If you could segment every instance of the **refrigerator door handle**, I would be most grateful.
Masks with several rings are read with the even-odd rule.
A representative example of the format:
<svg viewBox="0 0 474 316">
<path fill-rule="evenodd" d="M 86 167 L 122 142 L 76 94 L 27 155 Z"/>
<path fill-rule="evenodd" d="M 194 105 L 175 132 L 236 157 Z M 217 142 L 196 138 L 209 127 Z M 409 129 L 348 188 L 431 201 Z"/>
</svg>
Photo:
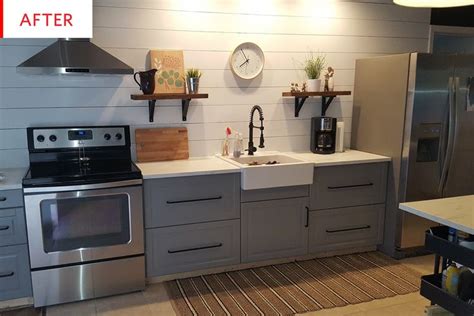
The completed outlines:
<svg viewBox="0 0 474 316">
<path fill-rule="evenodd" d="M 450 77 L 448 84 L 448 105 L 449 103 L 448 112 L 448 130 L 447 143 L 445 155 L 443 162 L 438 191 L 441 197 L 443 195 L 448 176 L 449 168 L 450 165 L 454 147 L 454 141 L 455 123 L 456 117 L 455 100 L 456 94 L 455 81 L 453 77 Z"/>
<path fill-rule="evenodd" d="M 474 77 L 468 77 L 467 81 L 467 85 L 466 90 L 467 88 L 466 99 L 466 111 L 474 111 Z"/>
</svg>

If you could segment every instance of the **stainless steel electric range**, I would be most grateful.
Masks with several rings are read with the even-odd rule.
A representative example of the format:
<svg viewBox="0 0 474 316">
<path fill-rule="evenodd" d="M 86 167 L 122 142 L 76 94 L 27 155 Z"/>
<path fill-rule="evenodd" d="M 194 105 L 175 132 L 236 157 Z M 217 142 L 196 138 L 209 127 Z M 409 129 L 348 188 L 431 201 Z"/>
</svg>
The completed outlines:
<svg viewBox="0 0 474 316">
<path fill-rule="evenodd" d="M 27 128 L 30 168 L 23 180 L 23 185 L 32 277 L 34 304 L 38 307 L 139 290 L 145 287 L 144 239 L 143 233 L 142 174 L 132 161 L 130 151 L 130 132 L 128 126 L 102 126 L 98 127 L 75 127 Z"/>
</svg>

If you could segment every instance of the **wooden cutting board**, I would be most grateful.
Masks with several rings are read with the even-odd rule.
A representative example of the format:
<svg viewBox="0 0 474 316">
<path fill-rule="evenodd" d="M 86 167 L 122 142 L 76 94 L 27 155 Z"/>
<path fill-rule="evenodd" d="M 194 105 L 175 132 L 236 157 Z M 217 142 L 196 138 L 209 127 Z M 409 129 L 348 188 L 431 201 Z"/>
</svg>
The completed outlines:
<svg viewBox="0 0 474 316">
<path fill-rule="evenodd" d="M 143 162 L 164 161 L 189 159 L 188 133 L 187 128 L 179 128 L 161 128 L 137 129 L 135 133 L 136 145 L 136 153 L 138 162 Z"/>
</svg>

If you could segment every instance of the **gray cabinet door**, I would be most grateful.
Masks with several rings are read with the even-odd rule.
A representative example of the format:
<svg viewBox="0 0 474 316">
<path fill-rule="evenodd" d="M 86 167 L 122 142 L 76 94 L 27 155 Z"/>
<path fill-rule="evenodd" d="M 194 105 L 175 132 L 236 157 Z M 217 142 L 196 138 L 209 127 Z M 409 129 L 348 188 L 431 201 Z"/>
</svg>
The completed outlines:
<svg viewBox="0 0 474 316">
<path fill-rule="evenodd" d="M 11 209 L 0 209 L 0 246 L 12 245 L 23 244 L 27 242 L 26 236 L 26 232 L 24 212 L 23 208 L 15 208 Z"/>
<path fill-rule="evenodd" d="M 152 228 L 212 221 L 240 218 L 240 174 L 225 174 L 223 175 L 196 176 L 146 180 L 144 184 L 145 218 L 145 224 L 146 228 Z"/>
<path fill-rule="evenodd" d="M 329 251 L 347 249 L 349 250 L 355 247 L 374 246 L 382 243 L 383 233 L 383 224 L 385 208 L 385 204 L 371 205 L 317 211 L 311 211 L 309 217 L 309 253 L 315 253 L 325 251 Z"/>
<path fill-rule="evenodd" d="M 307 214 L 308 198 L 295 198 L 291 199 L 286 199 L 256 202 L 242 203 L 241 210 L 242 242 L 241 248 L 242 262 L 251 262 L 269 259 L 303 255 L 307 253 L 308 232 L 307 229 Z"/>
<path fill-rule="evenodd" d="M 240 263 L 240 219 L 232 220 L 195 224 L 161 228 L 150 229 L 146 230 L 146 252 L 147 276 L 150 277 L 227 265 L 237 264 Z"/>
<path fill-rule="evenodd" d="M 27 245 L 22 245 L 18 246 L 14 246 L 0 247 L 0 300 L 6 300 L 31 296 L 31 280 Z"/>
<path fill-rule="evenodd" d="M 314 182 L 311 186 L 311 194 L 310 192 L 311 203 L 310 210 L 316 210 L 363 205 L 384 203 L 386 196 L 387 174 L 388 163 L 369 163 L 367 164 L 350 165 L 342 166 L 320 167 L 315 168 L 314 178 Z"/>
</svg>

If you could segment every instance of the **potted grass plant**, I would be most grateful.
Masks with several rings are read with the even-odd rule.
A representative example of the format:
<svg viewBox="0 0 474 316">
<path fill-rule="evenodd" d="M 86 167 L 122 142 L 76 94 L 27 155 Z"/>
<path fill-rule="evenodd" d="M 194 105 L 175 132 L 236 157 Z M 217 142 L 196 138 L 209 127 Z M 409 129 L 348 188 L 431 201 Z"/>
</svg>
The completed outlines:
<svg viewBox="0 0 474 316">
<path fill-rule="evenodd" d="M 200 70 L 195 68 L 191 68 L 186 70 L 186 80 L 188 92 L 190 94 L 194 94 L 198 93 L 199 87 L 199 81 L 202 74 Z"/>
<path fill-rule="evenodd" d="M 319 55 L 316 56 L 312 53 L 310 53 L 306 60 L 305 60 L 303 64 L 305 72 L 307 76 L 306 87 L 306 91 L 311 92 L 317 92 L 321 90 L 321 80 L 320 78 L 321 72 L 324 68 L 326 64 L 325 56 Z"/>
</svg>

